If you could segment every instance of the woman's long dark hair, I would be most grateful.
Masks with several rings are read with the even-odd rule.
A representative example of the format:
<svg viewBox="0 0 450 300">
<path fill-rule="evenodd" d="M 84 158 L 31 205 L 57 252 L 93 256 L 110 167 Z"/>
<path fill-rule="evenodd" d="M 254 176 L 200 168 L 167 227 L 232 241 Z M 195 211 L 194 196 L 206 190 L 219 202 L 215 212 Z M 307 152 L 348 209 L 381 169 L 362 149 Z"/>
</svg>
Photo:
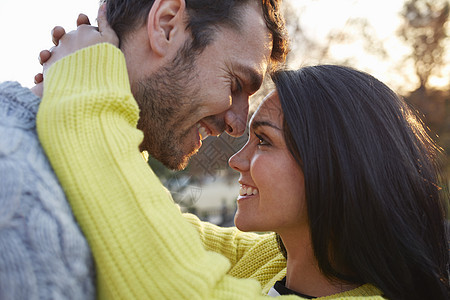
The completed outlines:
<svg viewBox="0 0 450 300">
<path fill-rule="evenodd" d="M 385 85 L 370 75 L 346 67 L 329 65 L 303 68 L 297 71 L 278 71 L 273 76 L 284 114 L 284 129 L 287 145 L 304 172 L 306 198 L 313 248 L 320 270 L 330 278 L 356 283 L 370 283 L 377 287 L 390 299 L 448 299 L 449 291 L 448 272 L 449 252 L 445 229 L 445 211 L 440 190 L 437 184 L 436 145 L 424 130 L 424 126 L 403 101 Z"/>
</svg>

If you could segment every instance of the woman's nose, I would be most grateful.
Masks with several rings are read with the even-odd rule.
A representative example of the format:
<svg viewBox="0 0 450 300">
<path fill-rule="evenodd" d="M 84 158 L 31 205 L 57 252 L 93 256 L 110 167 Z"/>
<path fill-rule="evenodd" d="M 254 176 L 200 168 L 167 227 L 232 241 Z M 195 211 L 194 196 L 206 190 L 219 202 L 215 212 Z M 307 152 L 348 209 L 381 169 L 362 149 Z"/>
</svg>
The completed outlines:
<svg viewBox="0 0 450 300">
<path fill-rule="evenodd" d="M 247 171 L 249 168 L 249 161 L 247 155 L 247 147 L 248 143 L 245 145 L 229 159 L 229 166 L 235 170 L 236 170 L 242 173 L 243 172 Z"/>
</svg>

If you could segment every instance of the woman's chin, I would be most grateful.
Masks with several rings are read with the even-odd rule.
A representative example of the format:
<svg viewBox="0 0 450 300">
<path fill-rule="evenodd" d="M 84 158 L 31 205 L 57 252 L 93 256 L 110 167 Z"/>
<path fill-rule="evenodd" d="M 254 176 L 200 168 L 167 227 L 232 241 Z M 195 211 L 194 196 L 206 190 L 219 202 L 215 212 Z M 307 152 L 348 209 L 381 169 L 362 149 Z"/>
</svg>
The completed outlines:
<svg viewBox="0 0 450 300">
<path fill-rule="evenodd" d="M 246 232 L 261 232 L 266 230 L 262 230 L 262 226 L 259 226 L 253 222 L 252 222 L 250 217 L 242 215 L 242 213 L 240 216 L 239 211 L 238 211 L 235 216 L 234 223 L 237 228 L 241 231 Z"/>
<path fill-rule="evenodd" d="M 234 223 L 237 228 L 242 231 L 246 232 L 251 230 L 247 229 L 249 228 L 249 226 L 248 222 L 246 222 L 244 217 L 239 215 L 239 211 L 238 213 L 237 211 L 234 219 Z"/>
</svg>

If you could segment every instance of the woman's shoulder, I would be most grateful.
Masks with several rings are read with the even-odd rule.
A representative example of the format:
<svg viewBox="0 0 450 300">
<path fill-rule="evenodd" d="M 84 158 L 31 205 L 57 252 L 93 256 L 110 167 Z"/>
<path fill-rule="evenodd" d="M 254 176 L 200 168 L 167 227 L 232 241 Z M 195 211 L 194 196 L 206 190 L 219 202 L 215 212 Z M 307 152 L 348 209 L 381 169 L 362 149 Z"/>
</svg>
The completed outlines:
<svg viewBox="0 0 450 300">
<path fill-rule="evenodd" d="M 322 300 L 340 299 L 357 300 L 384 300 L 388 298 L 383 297 L 382 291 L 370 284 L 364 284 L 354 289 L 344 292 L 337 294 L 324 297 L 316 298 Z"/>
</svg>

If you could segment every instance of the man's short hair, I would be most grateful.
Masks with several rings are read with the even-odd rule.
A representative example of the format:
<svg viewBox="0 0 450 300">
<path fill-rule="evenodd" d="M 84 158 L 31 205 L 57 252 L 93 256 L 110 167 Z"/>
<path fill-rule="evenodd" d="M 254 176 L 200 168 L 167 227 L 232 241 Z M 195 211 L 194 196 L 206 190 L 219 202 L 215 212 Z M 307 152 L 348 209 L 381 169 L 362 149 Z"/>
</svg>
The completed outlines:
<svg viewBox="0 0 450 300">
<path fill-rule="evenodd" d="M 273 47 L 271 55 L 271 67 L 272 69 L 277 65 L 284 62 L 288 51 L 288 45 L 287 32 L 284 19 L 281 13 L 281 0 L 185 0 L 188 18 L 186 27 L 190 30 L 193 38 L 190 48 L 198 53 L 202 52 L 214 39 L 214 35 L 217 31 L 217 26 L 226 26 L 239 31 L 239 25 L 243 22 L 240 8 L 252 1 L 258 2 L 262 9 L 266 25 L 270 32 L 273 38 Z M 107 4 L 107 20 L 118 36 L 121 41 L 125 40 L 127 35 L 135 30 L 146 22 L 148 14 L 155 0 L 104 0 Z"/>
</svg>

